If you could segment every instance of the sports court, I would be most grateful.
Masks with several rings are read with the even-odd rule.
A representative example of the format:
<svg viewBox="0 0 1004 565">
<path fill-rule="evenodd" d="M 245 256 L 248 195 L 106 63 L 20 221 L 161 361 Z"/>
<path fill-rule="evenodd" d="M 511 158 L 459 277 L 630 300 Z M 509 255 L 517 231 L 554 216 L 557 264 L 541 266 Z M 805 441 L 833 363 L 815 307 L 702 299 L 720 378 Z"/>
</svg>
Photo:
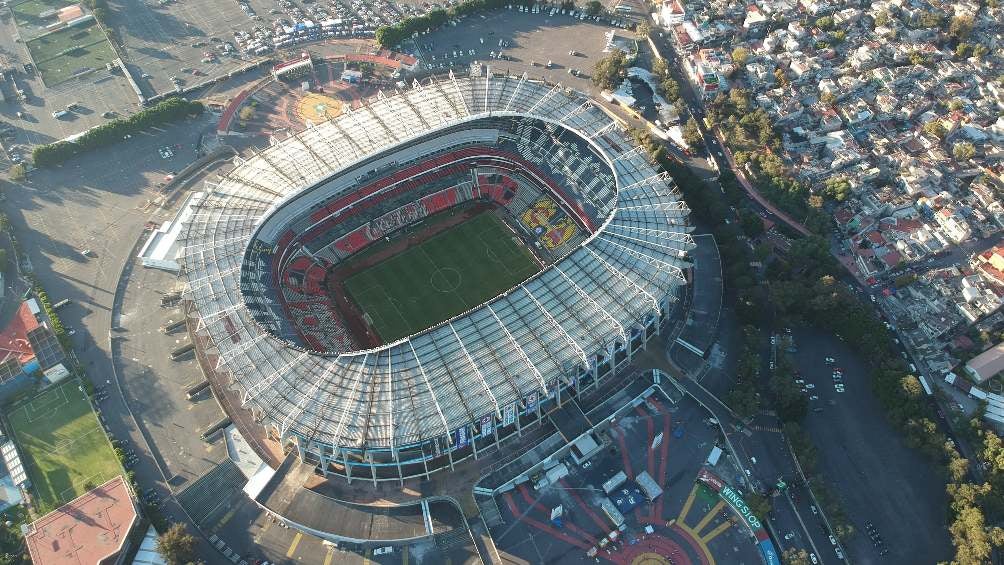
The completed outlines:
<svg viewBox="0 0 1004 565">
<path fill-rule="evenodd" d="M 77 379 L 70 379 L 49 388 L 32 398 L 10 407 L 6 414 L 25 460 L 24 464 L 35 491 L 38 505 L 45 510 L 53 509 L 121 473 L 121 468 L 109 442 L 84 394 L 79 390 Z"/>
<path fill-rule="evenodd" d="M 494 213 L 482 213 L 347 279 L 344 286 L 371 325 L 386 343 L 422 330 L 474 307 L 536 273 L 540 269 L 534 258 L 507 226 Z"/>
</svg>

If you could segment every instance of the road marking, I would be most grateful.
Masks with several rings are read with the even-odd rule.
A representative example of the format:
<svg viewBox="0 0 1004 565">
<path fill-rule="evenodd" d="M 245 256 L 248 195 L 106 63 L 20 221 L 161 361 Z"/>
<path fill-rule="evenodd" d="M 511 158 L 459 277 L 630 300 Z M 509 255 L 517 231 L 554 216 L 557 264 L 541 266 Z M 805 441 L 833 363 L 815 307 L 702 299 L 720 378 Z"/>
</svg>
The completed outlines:
<svg viewBox="0 0 1004 565">
<path fill-rule="evenodd" d="M 286 558 L 292 558 L 302 538 L 302 533 L 297 532 L 293 539 L 289 548 L 286 553 Z"/>
<path fill-rule="evenodd" d="M 680 513 L 677 518 L 677 522 L 684 523 L 687 515 L 695 499 L 698 488 L 696 483 L 692 488 L 692 489 Z"/>
<path fill-rule="evenodd" d="M 709 511 L 693 529 L 696 532 L 700 532 L 721 510 L 725 505 L 724 500 L 719 500 L 715 506 Z"/>
<path fill-rule="evenodd" d="M 323 565 L 329 565 L 331 564 L 334 552 L 334 548 L 333 546 L 329 546 L 327 550 Z"/>
<path fill-rule="evenodd" d="M 710 532 L 701 538 L 701 541 L 706 544 L 732 526 L 732 523 L 728 521 L 724 521 L 724 522 L 720 524 L 714 529 Z"/>
</svg>

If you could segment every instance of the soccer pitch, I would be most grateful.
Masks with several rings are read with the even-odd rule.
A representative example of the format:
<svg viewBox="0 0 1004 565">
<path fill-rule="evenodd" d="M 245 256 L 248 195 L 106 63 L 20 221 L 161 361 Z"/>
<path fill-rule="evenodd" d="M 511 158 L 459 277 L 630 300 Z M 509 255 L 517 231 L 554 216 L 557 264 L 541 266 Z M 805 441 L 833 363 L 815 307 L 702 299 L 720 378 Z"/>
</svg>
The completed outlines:
<svg viewBox="0 0 1004 565">
<path fill-rule="evenodd" d="M 46 509 L 53 509 L 114 477 L 122 472 L 111 445 L 88 401 L 80 390 L 76 379 L 69 379 L 64 383 L 53 386 L 32 398 L 9 408 L 6 414 L 24 459 L 25 467 L 41 506 Z"/>
<path fill-rule="evenodd" d="M 70 79 L 83 69 L 99 69 L 116 59 L 116 55 L 105 35 L 94 22 L 90 26 L 66 28 L 43 35 L 27 42 L 27 46 L 44 83 L 50 87 Z"/>
<path fill-rule="evenodd" d="M 371 321 L 372 325 L 384 342 L 389 342 L 422 330 L 471 308 L 521 282 L 539 270 L 538 264 L 512 233 L 494 214 L 485 213 L 434 236 L 428 240 L 348 278 L 345 282 L 346 291 Z"/>
</svg>

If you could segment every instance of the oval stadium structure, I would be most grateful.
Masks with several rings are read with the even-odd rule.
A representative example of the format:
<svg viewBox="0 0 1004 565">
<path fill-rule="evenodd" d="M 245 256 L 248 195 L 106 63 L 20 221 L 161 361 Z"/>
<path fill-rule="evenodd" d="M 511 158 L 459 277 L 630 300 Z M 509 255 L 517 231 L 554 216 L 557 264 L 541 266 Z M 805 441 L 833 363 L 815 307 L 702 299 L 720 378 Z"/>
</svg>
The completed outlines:
<svg viewBox="0 0 1004 565">
<path fill-rule="evenodd" d="M 666 174 L 660 174 L 608 114 L 577 93 L 527 78 L 472 72 L 471 76 L 434 77 L 391 96 L 381 94 L 361 107 L 272 143 L 269 148 L 235 161 L 235 168 L 207 186 L 191 215 L 184 239 L 184 296 L 200 350 L 216 380 L 235 391 L 242 406 L 270 437 L 297 449 L 300 458 L 328 473 L 375 481 L 424 476 L 452 465 L 535 424 L 547 410 L 614 377 L 653 336 L 686 279 L 686 253 L 693 248 L 686 207 Z M 478 241 L 438 250 L 446 260 L 431 258 L 431 281 L 399 271 L 397 281 L 417 291 L 429 284 L 446 294 L 440 319 L 408 318 L 402 299 L 357 288 L 353 276 L 431 238 L 427 233 L 481 214 L 499 218 L 491 236 L 504 250 L 515 246 L 532 267 L 469 289 L 473 294 L 451 294 L 465 275 L 449 258 L 480 267 L 499 260 Z"/>
</svg>

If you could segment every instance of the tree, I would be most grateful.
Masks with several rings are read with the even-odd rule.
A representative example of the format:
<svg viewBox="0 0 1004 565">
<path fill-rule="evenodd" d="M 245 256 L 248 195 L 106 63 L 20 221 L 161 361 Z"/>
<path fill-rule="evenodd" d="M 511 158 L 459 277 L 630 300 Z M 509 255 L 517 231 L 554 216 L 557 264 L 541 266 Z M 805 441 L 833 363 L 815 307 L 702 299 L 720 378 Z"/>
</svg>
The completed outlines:
<svg viewBox="0 0 1004 565">
<path fill-rule="evenodd" d="M 603 9 L 603 4 L 598 0 L 590 0 L 586 5 L 586 11 L 588 15 L 594 16 L 599 14 Z"/>
<path fill-rule="evenodd" d="M 746 63 L 749 56 L 749 53 L 747 49 L 741 47 L 737 47 L 732 51 L 731 56 L 733 64 L 737 67 L 743 67 Z"/>
<path fill-rule="evenodd" d="M 974 22 L 972 15 L 962 14 L 960 15 L 953 16 L 949 24 L 948 35 L 957 41 L 963 41 L 967 39 L 973 30 Z"/>
<path fill-rule="evenodd" d="M 815 24 L 820 30 L 827 31 L 833 29 L 834 25 L 833 17 L 829 16 L 823 16 L 816 19 Z"/>
<path fill-rule="evenodd" d="M 23 181 L 26 177 L 26 171 L 24 165 L 17 163 L 11 166 L 8 173 L 10 180 L 17 182 Z"/>
<path fill-rule="evenodd" d="M 884 26 L 889 23 L 890 19 L 889 13 L 885 11 L 880 11 L 874 18 L 875 27 L 880 27 Z"/>
<path fill-rule="evenodd" d="M 157 544 L 157 549 L 171 565 L 181 565 L 193 561 L 196 557 L 196 538 L 188 533 L 184 525 L 180 523 L 173 523 L 159 538 Z"/>
<path fill-rule="evenodd" d="M 838 202 L 842 202 L 846 200 L 851 191 L 850 181 L 845 177 L 841 176 L 839 177 L 831 177 L 824 182 L 824 194 L 829 198 Z"/>
<path fill-rule="evenodd" d="M 966 459 L 959 457 L 953 448 L 952 452 L 956 454 L 955 456 L 950 459 L 948 466 L 949 479 L 953 482 L 958 482 L 965 478 L 968 471 L 969 461 Z"/>
<path fill-rule="evenodd" d="M 607 90 L 615 88 L 625 76 L 626 69 L 628 64 L 627 57 L 623 51 L 615 49 L 610 55 L 600 60 L 595 64 L 592 79 L 593 83 L 597 86 Z"/>
<path fill-rule="evenodd" d="M 954 158 L 959 161 L 967 161 L 973 158 L 976 152 L 975 147 L 971 142 L 963 141 L 954 144 L 952 151 Z"/>
<path fill-rule="evenodd" d="M 703 138 L 697 122 L 692 115 L 685 124 L 682 133 L 683 140 L 691 147 L 700 147 L 703 143 Z"/>
<path fill-rule="evenodd" d="M 755 516 L 762 518 L 767 516 L 771 508 L 770 502 L 768 498 L 756 492 L 751 492 L 746 495 L 745 500 L 751 511 Z"/>
<path fill-rule="evenodd" d="M 244 106 L 246 107 L 241 108 L 238 114 L 239 119 L 243 122 L 250 120 L 254 115 L 254 109 L 248 106 Z"/>
<path fill-rule="evenodd" d="M 781 556 L 781 560 L 784 565 L 810 565 L 810 559 L 807 550 L 793 547 L 790 547 L 783 551 Z"/>
<path fill-rule="evenodd" d="M 650 24 L 646 21 L 642 21 L 637 24 L 635 28 L 635 32 L 642 38 L 647 38 L 651 33 L 651 28 Z"/>
<path fill-rule="evenodd" d="M 745 417 L 751 416 L 759 410 L 759 400 L 752 379 L 748 379 L 736 384 L 729 392 L 726 397 L 726 402 L 730 408 L 740 416 Z"/>
<path fill-rule="evenodd" d="M 938 118 L 924 124 L 923 129 L 924 132 L 939 139 L 943 139 L 947 132 L 945 127 Z"/>
<path fill-rule="evenodd" d="M 913 51 L 908 54 L 908 59 L 912 65 L 925 65 L 929 63 L 928 58 L 918 51 Z"/>
</svg>

